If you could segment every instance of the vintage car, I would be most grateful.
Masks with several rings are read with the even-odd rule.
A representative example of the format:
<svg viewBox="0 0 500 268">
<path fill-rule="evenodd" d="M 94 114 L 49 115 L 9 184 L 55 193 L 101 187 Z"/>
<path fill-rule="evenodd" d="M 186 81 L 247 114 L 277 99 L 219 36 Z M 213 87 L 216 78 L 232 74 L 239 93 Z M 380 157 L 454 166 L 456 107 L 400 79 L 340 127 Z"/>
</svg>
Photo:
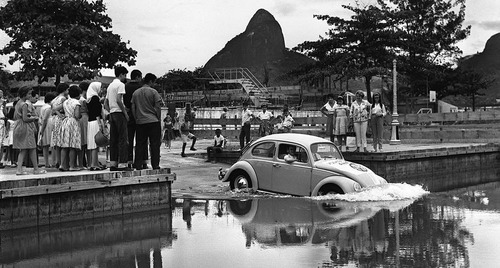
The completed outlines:
<svg viewBox="0 0 500 268">
<path fill-rule="evenodd" d="M 344 160 L 343 156 L 336 146 L 331 142 L 319 137 L 309 135 L 292 133 L 270 135 L 260 138 L 243 149 L 241 156 L 237 162 L 228 169 L 219 171 L 219 179 L 230 184 L 231 190 L 246 188 L 256 190 L 300 196 L 314 196 L 332 194 L 341 194 L 359 191 L 366 187 L 377 185 L 386 184 L 386 180 L 376 174 L 365 166 Z"/>
</svg>

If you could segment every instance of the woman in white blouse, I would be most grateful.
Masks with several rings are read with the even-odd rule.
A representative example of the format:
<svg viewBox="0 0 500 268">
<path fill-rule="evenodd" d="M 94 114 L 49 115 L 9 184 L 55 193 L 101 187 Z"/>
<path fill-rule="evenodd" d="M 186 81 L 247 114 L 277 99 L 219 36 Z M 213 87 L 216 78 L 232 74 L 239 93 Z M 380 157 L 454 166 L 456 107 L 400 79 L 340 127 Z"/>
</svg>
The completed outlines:
<svg viewBox="0 0 500 268">
<path fill-rule="evenodd" d="M 373 143 L 374 151 L 377 152 L 377 144 L 379 150 L 382 151 L 383 128 L 383 119 L 386 114 L 386 110 L 384 105 L 381 100 L 381 96 L 378 92 L 373 95 L 373 103 L 371 111 L 371 125 L 372 129 Z"/>
<path fill-rule="evenodd" d="M 361 147 L 364 147 L 364 152 L 368 152 L 367 147 L 367 143 L 366 134 L 367 130 L 368 122 L 371 116 L 371 104 L 367 101 L 363 99 L 365 94 L 361 91 L 357 91 L 355 95 L 355 101 L 351 104 L 350 115 L 354 125 L 354 130 L 356 134 L 356 142 L 357 148 L 354 152 L 359 152 Z"/>
</svg>

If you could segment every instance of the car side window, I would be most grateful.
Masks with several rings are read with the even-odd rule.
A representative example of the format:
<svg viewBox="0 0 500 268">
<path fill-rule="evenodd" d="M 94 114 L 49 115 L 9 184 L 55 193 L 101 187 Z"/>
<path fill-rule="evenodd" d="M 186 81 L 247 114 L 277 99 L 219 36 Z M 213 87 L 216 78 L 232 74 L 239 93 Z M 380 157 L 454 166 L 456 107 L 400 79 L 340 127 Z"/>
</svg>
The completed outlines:
<svg viewBox="0 0 500 268">
<path fill-rule="evenodd" d="M 260 157 L 273 158 L 274 156 L 275 150 L 275 146 L 273 142 L 266 142 L 255 146 L 252 151 L 252 155 L 255 156 Z"/>
<path fill-rule="evenodd" d="M 308 159 L 307 152 L 305 148 L 291 144 L 286 144 L 284 143 L 279 145 L 278 155 L 278 159 L 285 159 L 285 155 L 290 155 L 296 159 L 296 161 L 304 163 L 308 163 Z"/>
</svg>

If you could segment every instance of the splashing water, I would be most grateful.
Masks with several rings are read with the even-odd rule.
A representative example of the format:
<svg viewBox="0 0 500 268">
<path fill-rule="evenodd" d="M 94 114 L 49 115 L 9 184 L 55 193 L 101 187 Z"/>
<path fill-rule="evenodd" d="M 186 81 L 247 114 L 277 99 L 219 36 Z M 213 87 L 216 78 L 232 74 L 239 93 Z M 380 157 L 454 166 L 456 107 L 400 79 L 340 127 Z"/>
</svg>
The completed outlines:
<svg viewBox="0 0 500 268">
<path fill-rule="evenodd" d="M 365 188 L 359 192 L 353 192 L 353 193 L 330 195 L 315 197 L 312 199 L 319 200 L 325 200 L 332 199 L 345 201 L 352 202 L 375 201 L 383 201 L 412 200 L 417 199 L 429 193 L 429 192 L 423 189 L 421 185 L 412 185 L 405 183 L 390 183 L 388 184 L 380 185 L 372 187 Z"/>
</svg>

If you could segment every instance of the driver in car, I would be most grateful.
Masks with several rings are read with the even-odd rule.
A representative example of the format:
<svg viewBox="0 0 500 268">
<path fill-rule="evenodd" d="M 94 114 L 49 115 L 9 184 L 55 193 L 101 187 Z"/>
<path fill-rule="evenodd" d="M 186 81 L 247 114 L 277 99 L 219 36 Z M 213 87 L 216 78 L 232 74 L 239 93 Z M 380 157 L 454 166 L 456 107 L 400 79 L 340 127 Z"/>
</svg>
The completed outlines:
<svg viewBox="0 0 500 268">
<path fill-rule="evenodd" d="M 297 159 L 296 155 L 295 154 L 295 146 L 289 146 L 287 149 L 287 155 L 284 156 L 284 160 L 288 162 L 296 161 Z"/>
</svg>

